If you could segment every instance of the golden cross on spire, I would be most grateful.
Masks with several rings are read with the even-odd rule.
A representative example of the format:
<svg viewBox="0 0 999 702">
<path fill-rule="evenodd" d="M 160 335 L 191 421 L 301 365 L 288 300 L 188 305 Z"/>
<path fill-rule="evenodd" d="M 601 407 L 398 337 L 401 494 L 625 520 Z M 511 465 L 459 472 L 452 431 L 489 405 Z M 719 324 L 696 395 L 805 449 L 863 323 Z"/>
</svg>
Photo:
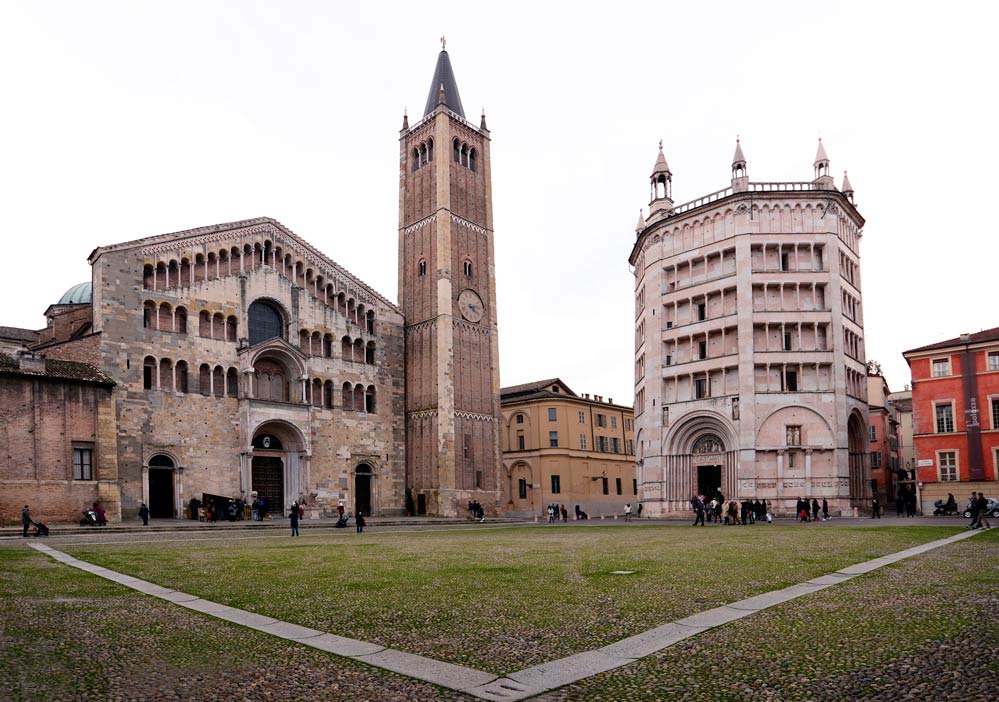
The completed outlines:
<svg viewBox="0 0 999 702">
<path fill-rule="evenodd" d="M 442 46 L 442 50 L 446 50 L 446 39 L 444 35 L 443 34 L 440 38 Z"/>
</svg>

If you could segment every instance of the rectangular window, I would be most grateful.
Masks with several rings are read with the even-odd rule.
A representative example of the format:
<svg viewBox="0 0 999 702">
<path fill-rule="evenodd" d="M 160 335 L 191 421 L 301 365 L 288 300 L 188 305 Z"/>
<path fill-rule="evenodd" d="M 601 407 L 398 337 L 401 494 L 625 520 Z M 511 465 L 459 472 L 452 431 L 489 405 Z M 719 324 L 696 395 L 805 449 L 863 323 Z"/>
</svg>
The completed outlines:
<svg viewBox="0 0 999 702">
<path fill-rule="evenodd" d="M 73 456 L 74 480 L 93 480 L 92 465 L 92 449 L 82 448 L 73 448 Z"/>
<path fill-rule="evenodd" d="M 585 434 L 580 434 L 580 449 L 582 450 L 586 450 L 587 448 L 587 438 Z"/>
<path fill-rule="evenodd" d="M 785 387 L 782 389 L 788 392 L 794 392 L 798 390 L 798 382 L 797 384 L 798 377 L 796 371 L 785 371 Z"/>
<path fill-rule="evenodd" d="M 524 415 L 519 413 L 516 417 L 516 423 L 521 424 L 525 423 L 524 422 Z"/>
<path fill-rule="evenodd" d="M 789 451 L 787 455 L 787 460 L 788 468 L 794 468 L 794 462 L 795 452 Z"/>
<path fill-rule="evenodd" d="M 611 416 L 610 420 L 611 422 L 611 428 L 616 429 L 617 429 L 618 425 L 617 418 L 616 416 Z"/>
<path fill-rule="evenodd" d="M 634 455 L 634 441 L 630 439 L 626 442 L 627 448 L 627 454 L 632 455 Z"/>
<path fill-rule="evenodd" d="M 620 478 L 616 478 L 616 493 L 619 495 L 623 494 L 622 493 L 622 479 Z"/>
<path fill-rule="evenodd" d="M 881 464 L 882 452 L 880 451 L 876 451 L 871 453 L 871 468 L 880 468 Z"/>
<path fill-rule="evenodd" d="M 611 439 L 611 448 L 613 453 L 620 453 L 620 439 L 616 437 Z"/>
<path fill-rule="evenodd" d="M 694 393 L 694 399 L 702 399 L 707 397 L 707 380 L 702 378 L 695 380 Z"/>
<path fill-rule="evenodd" d="M 699 303 L 697 306 L 697 317 L 698 321 L 702 321 L 706 320 L 706 303 Z"/>
<path fill-rule="evenodd" d="M 595 417 L 595 423 L 597 427 L 606 427 L 606 416 L 602 414 L 597 413 Z"/>
<path fill-rule="evenodd" d="M 670 355 L 666 355 L 664 365 L 669 367 L 672 363 L 672 356 Z"/>
<path fill-rule="evenodd" d="M 932 360 L 932 377 L 941 377 L 950 375 L 950 363 L 949 359 Z"/>
<path fill-rule="evenodd" d="M 557 417 L 557 412 L 556 408 L 548 408 L 548 420 L 551 421 L 556 421 Z"/>
<path fill-rule="evenodd" d="M 954 426 L 953 409 L 951 404 L 935 405 L 936 427 L 936 433 L 948 433 L 954 431 Z"/>
<path fill-rule="evenodd" d="M 549 437 L 550 447 L 558 447 L 558 432 L 556 431 L 549 432 Z"/>
<path fill-rule="evenodd" d="M 707 341 L 698 341 L 698 356 L 696 360 L 702 360 L 707 358 Z"/>
<path fill-rule="evenodd" d="M 526 479 L 518 479 L 518 489 L 519 499 L 527 499 L 527 483 Z"/>
<path fill-rule="evenodd" d="M 869 428 L 870 437 L 870 441 L 876 441 L 877 439 L 877 435 L 876 426 L 872 424 Z"/>
<path fill-rule="evenodd" d="M 789 270 L 789 255 L 783 252 L 780 257 L 780 270 L 785 272 Z"/>
<path fill-rule="evenodd" d="M 954 481 L 958 480 L 958 473 L 956 457 L 956 452 L 950 451 L 946 451 L 938 453 L 939 461 L 939 469 L 940 481 Z"/>
<path fill-rule="evenodd" d="M 637 479 L 632 479 L 633 495 L 637 495 Z"/>
<path fill-rule="evenodd" d="M 602 476 L 602 494 L 609 495 L 608 478 Z"/>
<path fill-rule="evenodd" d="M 999 429 L 999 398 L 993 398 L 991 402 L 992 429 Z"/>
<path fill-rule="evenodd" d="M 999 370 L 999 352 L 989 352 L 987 355 L 987 369 L 991 371 L 992 370 Z"/>
<path fill-rule="evenodd" d="M 551 475 L 551 490 L 552 494 L 560 494 L 560 475 Z"/>
<path fill-rule="evenodd" d="M 523 433 L 519 433 L 517 439 L 518 437 L 518 450 L 525 450 L 525 437 Z"/>
<path fill-rule="evenodd" d="M 578 420 L 580 424 L 585 424 L 585 412 L 583 411 L 579 411 L 578 414 Z"/>
<path fill-rule="evenodd" d="M 597 450 L 600 452 L 607 452 L 607 437 L 603 436 L 597 436 Z"/>
<path fill-rule="evenodd" d="M 791 334 L 785 332 L 784 337 L 784 342 L 783 340 L 784 345 L 783 350 L 786 351 L 791 351 Z"/>
</svg>

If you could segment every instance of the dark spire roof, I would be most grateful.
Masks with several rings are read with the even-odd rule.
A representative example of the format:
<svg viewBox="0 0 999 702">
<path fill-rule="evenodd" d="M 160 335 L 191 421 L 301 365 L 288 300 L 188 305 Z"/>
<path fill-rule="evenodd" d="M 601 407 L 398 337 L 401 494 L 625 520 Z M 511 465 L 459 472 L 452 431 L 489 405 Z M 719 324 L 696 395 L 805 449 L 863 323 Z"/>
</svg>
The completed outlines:
<svg viewBox="0 0 999 702">
<path fill-rule="evenodd" d="M 465 118 L 453 71 L 446 50 L 442 50 L 439 55 L 431 85 L 426 105 L 424 117 L 430 115 L 438 105 L 440 92 L 443 87 L 445 105 L 452 111 Z"/>
</svg>

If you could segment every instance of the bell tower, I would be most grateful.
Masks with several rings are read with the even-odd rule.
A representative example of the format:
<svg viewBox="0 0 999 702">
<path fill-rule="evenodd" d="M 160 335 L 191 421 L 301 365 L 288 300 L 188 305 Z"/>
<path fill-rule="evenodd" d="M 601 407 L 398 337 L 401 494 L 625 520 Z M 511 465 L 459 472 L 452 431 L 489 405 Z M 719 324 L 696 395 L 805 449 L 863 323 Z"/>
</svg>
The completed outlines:
<svg viewBox="0 0 999 702">
<path fill-rule="evenodd" d="M 500 403 L 489 132 L 483 114 L 478 128 L 466 120 L 451 64 L 443 40 L 422 119 L 410 127 L 407 115 L 400 133 L 399 240 L 399 301 L 405 316 L 407 480 L 418 513 L 445 516 L 464 514 L 468 501 L 477 500 L 490 515 L 501 510 Z"/>
</svg>

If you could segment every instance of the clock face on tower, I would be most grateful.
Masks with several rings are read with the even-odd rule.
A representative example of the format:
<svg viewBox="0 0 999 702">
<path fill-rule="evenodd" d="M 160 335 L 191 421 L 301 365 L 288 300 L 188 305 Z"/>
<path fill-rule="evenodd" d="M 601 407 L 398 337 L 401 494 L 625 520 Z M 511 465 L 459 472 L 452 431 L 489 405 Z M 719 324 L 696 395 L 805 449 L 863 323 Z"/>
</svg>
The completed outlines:
<svg viewBox="0 0 999 702">
<path fill-rule="evenodd" d="M 480 297 L 472 289 L 466 289 L 459 294 L 458 301 L 459 309 L 462 315 L 467 321 L 475 323 L 480 321 L 484 315 L 484 311 L 483 304 Z"/>
</svg>

